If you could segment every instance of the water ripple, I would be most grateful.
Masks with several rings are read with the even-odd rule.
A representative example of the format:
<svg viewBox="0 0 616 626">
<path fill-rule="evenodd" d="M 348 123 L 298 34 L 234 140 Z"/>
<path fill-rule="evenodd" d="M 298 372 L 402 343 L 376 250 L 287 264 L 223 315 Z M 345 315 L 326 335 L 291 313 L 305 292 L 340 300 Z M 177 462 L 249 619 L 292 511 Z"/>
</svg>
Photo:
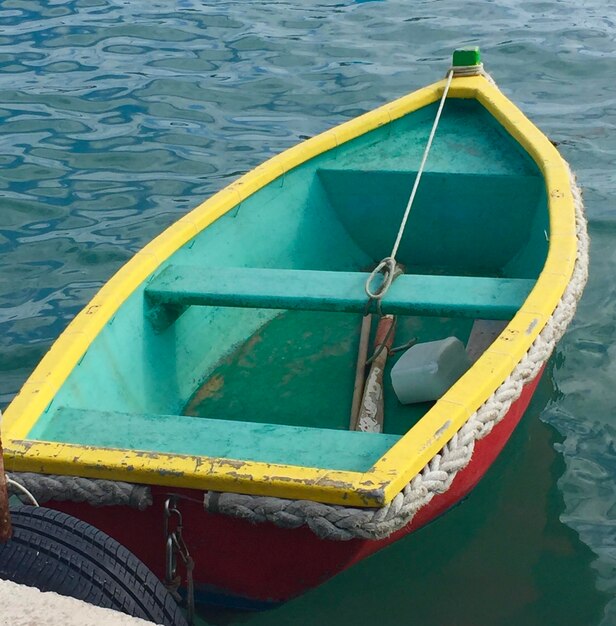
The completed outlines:
<svg viewBox="0 0 616 626">
<path fill-rule="evenodd" d="M 174 220 L 241 173 L 292 144 L 444 75 L 452 47 L 482 45 L 487 65 L 501 86 L 560 146 L 577 171 L 585 190 L 594 241 L 591 281 L 574 326 L 559 349 L 552 374 L 557 391 L 543 417 L 563 434 L 562 452 L 568 465 L 559 484 L 567 503 L 564 518 L 597 553 L 601 584 L 616 597 L 616 560 L 614 522 L 616 507 L 616 469 L 613 459 L 616 421 L 612 389 L 616 368 L 616 288 L 613 280 L 615 227 L 612 199 L 616 191 L 616 83 L 613 79 L 615 20 L 606 2 L 575 3 L 571 0 L 419 1 L 354 2 L 350 0 L 244 2 L 191 0 L 53 0 L 4 0 L 0 6 L 0 340 L 0 402 L 9 401 L 51 343 L 88 299 L 133 253 Z"/>
</svg>

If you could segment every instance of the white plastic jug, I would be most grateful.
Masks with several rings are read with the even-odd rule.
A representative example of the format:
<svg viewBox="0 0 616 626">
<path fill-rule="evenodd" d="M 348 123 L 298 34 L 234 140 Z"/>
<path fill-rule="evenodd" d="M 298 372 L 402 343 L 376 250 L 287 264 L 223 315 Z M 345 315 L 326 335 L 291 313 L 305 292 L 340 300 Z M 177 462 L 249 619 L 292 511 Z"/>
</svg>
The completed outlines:
<svg viewBox="0 0 616 626">
<path fill-rule="evenodd" d="M 452 336 L 442 340 L 416 344 L 407 350 L 399 359 L 391 370 L 391 378 L 393 387 L 399 401 L 403 404 L 409 404 L 436 400 L 467 371 L 471 364 L 469 360 L 463 343 L 457 338 Z"/>
</svg>

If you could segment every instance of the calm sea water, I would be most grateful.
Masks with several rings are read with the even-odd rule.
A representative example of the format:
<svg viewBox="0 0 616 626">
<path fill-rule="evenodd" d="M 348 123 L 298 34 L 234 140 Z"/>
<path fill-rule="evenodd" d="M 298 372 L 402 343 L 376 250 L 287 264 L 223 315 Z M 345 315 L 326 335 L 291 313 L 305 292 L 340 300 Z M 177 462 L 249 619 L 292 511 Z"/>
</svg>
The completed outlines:
<svg viewBox="0 0 616 626">
<path fill-rule="evenodd" d="M 520 429 L 488 476 L 463 504 L 438 521 L 282 608 L 263 614 L 203 613 L 204 623 L 268 625 L 279 624 L 479 625 L 616 624 L 616 347 L 616 286 L 613 269 L 616 258 L 616 218 L 612 201 L 616 184 L 616 95 L 613 9 L 600 0 L 402 1 L 339 1 L 63 0 L 1 0 L 0 11 L 0 406 L 6 405 L 67 323 L 122 263 L 160 231 L 200 201 L 261 161 L 309 136 L 443 76 L 455 46 L 481 45 L 487 67 L 505 92 L 556 142 L 577 173 L 584 189 L 592 239 L 591 278 L 577 317 L 557 352 Z"/>
</svg>

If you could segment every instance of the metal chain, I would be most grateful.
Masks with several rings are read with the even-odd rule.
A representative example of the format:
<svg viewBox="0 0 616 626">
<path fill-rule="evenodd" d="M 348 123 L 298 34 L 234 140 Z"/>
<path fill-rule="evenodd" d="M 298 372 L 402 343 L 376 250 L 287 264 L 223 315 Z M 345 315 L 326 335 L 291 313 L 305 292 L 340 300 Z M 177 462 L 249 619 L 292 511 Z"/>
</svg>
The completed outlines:
<svg viewBox="0 0 616 626">
<path fill-rule="evenodd" d="M 178 507 L 178 496 L 172 495 L 167 498 L 164 505 L 165 565 L 165 585 L 177 601 L 182 600 L 178 590 L 182 582 L 181 576 L 177 574 L 177 558 L 180 557 L 186 570 L 186 578 L 187 592 L 186 596 L 187 620 L 191 626 L 194 622 L 195 603 L 194 598 L 194 582 L 193 577 L 194 563 L 183 537 L 183 517 Z M 171 531 L 172 517 L 176 518 L 175 526 Z"/>
</svg>

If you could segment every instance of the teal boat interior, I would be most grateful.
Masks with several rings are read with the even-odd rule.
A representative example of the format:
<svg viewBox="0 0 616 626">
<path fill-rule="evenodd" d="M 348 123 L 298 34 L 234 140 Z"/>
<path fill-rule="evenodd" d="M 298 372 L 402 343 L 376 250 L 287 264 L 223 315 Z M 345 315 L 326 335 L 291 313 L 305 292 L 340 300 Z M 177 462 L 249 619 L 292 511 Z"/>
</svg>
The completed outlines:
<svg viewBox="0 0 616 626">
<path fill-rule="evenodd" d="M 383 434 L 349 431 L 349 424 L 361 319 L 366 301 L 363 286 L 368 272 L 391 251 L 437 108 L 432 104 L 319 155 L 269 183 L 209 226 L 160 265 L 159 269 L 124 301 L 114 317 L 106 324 L 30 432 L 29 439 L 357 471 L 365 471 L 427 412 L 433 403 L 401 405 L 394 395 L 388 374 L 397 357 L 389 358 L 385 378 L 385 417 Z M 510 319 L 526 298 L 546 261 L 549 231 L 545 182 L 534 161 L 476 100 L 448 99 L 398 256 L 407 273 L 396 281 L 382 307 L 398 316 L 395 345 L 455 336 L 467 343 L 475 319 Z"/>
</svg>

